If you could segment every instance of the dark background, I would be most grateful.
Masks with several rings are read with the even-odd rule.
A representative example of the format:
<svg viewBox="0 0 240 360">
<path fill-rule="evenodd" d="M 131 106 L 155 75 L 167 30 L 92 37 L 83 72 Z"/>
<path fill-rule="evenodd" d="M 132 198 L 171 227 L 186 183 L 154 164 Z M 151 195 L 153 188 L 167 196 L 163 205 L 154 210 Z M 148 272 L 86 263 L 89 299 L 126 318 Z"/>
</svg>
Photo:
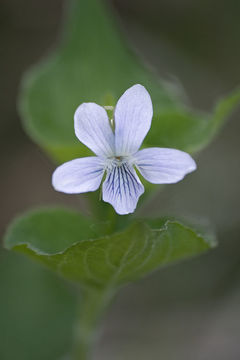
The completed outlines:
<svg viewBox="0 0 240 360">
<path fill-rule="evenodd" d="M 219 248 L 209 254 L 165 270 L 123 290 L 108 316 L 96 354 L 96 359 L 130 360 L 134 359 L 197 360 L 238 360 L 240 356 L 240 222 L 240 145 L 239 140 L 240 124 L 238 110 L 229 120 L 215 141 L 197 157 L 198 170 L 179 184 L 167 186 L 157 198 L 153 207 L 150 203 L 145 210 L 149 213 L 180 214 L 212 224 L 215 228 L 220 242 Z M 240 84 L 240 2 L 233 0 L 111 0 L 111 4 L 117 16 L 118 21 L 130 44 L 143 60 L 166 79 L 176 78 L 182 83 L 191 102 L 197 108 L 210 111 L 217 100 Z M 17 214 L 33 206 L 50 203 L 63 203 L 73 206 L 79 206 L 74 197 L 55 193 L 51 186 L 51 176 L 54 166 L 42 152 L 23 132 L 16 107 L 19 84 L 24 71 L 48 53 L 49 49 L 56 46 L 62 26 L 63 10 L 63 1 L 31 0 L 0 0 L 0 60 L 1 78 L 0 85 L 1 101 L 0 142 L 1 170 L 0 182 L 1 200 L 0 232 L 2 236 L 9 221 Z M 1 251 L 0 262 L 0 360 L 59 359 L 69 345 L 75 306 L 74 290 L 53 275 L 20 256 Z M 50 337 L 42 330 L 47 328 L 52 331 Z M 84 200 L 80 209 L 85 210 Z M 58 330 L 64 326 L 65 331 Z"/>
</svg>

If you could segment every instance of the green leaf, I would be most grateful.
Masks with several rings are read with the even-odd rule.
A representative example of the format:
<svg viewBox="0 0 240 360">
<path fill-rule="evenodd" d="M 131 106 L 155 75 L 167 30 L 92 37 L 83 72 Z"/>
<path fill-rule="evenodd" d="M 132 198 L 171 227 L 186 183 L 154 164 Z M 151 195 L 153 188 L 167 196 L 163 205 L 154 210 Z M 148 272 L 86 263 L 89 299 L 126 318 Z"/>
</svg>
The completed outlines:
<svg viewBox="0 0 240 360">
<path fill-rule="evenodd" d="M 191 110 L 185 111 L 170 111 L 161 115 L 159 121 L 153 121 L 151 129 L 146 138 L 146 146 L 155 146 L 175 148 L 192 153 L 199 151 L 209 144 L 210 142 L 223 125 L 225 120 L 229 117 L 240 101 L 240 90 L 237 89 L 228 96 L 217 103 L 212 115 L 206 114 L 195 113 Z"/>
<path fill-rule="evenodd" d="M 169 265 L 183 259 L 197 255 L 216 245 L 213 237 L 205 236 L 195 231 L 189 227 L 177 221 L 168 219 L 137 221 L 124 230 L 108 235 L 104 234 L 104 225 L 100 233 L 94 233 L 99 226 L 95 227 L 86 219 L 76 212 L 60 209 L 49 209 L 47 210 L 37 210 L 29 213 L 15 220 L 8 230 L 5 237 L 5 248 L 13 249 L 24 253 L 44 264 L 64 277 L 85 286 L 91 286 L 99 288 L 113 288 L 139 278 L 163 266 Z"/>
<path fill-rule="evenodd" d="M 87 238 L 95 238 L 103 232 L 104 223 L 100 224 L 92 224 L 90 219 L 81 215 L 77 212 L 60 208 L 45 208 L 38 210 L 30 211 L 16 219 L 9 228 L 6 234 L 5 241 L 6 248 L 12 248 L 21 244 L 25 244 L 32 250 L 39 254 L 50 255 L 58 254 L 63 252 L 68 248 L 79 242 L 84 240 Z"/>
<path fill-rule="evenodd" d="M 92 153 L 76 139 L 73 127 L 73 114 L 79 104 L 83 102 L 95 102 L 102 105 L 115 105 L 117 100 L 126 89 L 136 83 L 141 83 L 147 88 L 152 98 L 154 109 L 154 113 L 152 129 L 146 140 L 146 145 L 173 147 L 188 151 L 194 151 L 199 150 L 209 142 L 225 118 L 235 105 L 239 103 L 240 95 L 238 91 L 224 101 L 228 109 L 227 113 L 223 112 L 211 115 L 192 111 L 182 102 L 183 96 L 181 88 L 175 84 L 157 80 L 155 75 L 142 65 L 136 57 L 130 51 L 118 31 L 114 22 L 113 14 L 107 9 L 103 1 L 95 0 L 73 0 L 66 25 L 63 39 L 58 49 L 40 64 L 36 66 L 26 74 L 23 80 L 20 99 L 20 110 L 26 130 L 31 137 L 57 160 L 61 162 L 78 157 L 88 155 Z M 236 101 L 231 101 L 234 96 Z"/>
<path fill-rule="evenodd" d="M 22 94 L 20 98 L 20 108 L 26 130 L 34 140 L 61 160 L 79 155 L 86 156 L 90 151 L 76 140 L 73 128 L 73 114 L 79 104 L 83 102 L 94 102 L 104 105 L 114 105 L 119 97 L 127 88 L 136 83 L 143 83 L 151 92 L 162 111 L 166 108 L 177 106 L 179 102 L 173 91 L 168 90 L 168 87 L 155 81 L 153 75 L 147 73 L 133 55 L 129 53 L 128 49 L 123 42 L 116 29 L 111 15 L 104 6 L 103 1 L 95 0 L 76 0 L 72 2 L 70 15 L 66 24 L 64 37 L 59 49 L 46 60 L 26 74 L 22 86 Z"/>
</svg>

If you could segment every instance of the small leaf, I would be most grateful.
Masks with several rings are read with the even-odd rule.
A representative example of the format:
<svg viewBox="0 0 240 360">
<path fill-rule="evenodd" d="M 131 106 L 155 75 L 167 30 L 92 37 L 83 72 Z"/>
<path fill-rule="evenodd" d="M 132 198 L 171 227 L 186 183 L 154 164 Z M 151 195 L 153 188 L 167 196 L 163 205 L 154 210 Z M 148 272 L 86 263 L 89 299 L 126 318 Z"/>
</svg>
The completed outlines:
<svg viewBox="0 0 240 360">
<path fill-rule="evenodd" d="M 212 115 L 198 112 L 194 112 L 191 110 L 171 111 L 169 108 L 169 111 L 161 114 L 158 121 L 153 121 L 150 131 L 146 138 L 145 146 L 154 146 L 175 148 L 192 153 L 199 151 L 208 145 L 223 125 L 225 120 L 230 116 L 233 111 L 240 102 L 240 89 L 235 89 L 230 95 L 218 102 Z"/>
<path fill-rule="evenodd" d="M 144 145 L 170 147 L 192 152 L 200 150 L 207 145 L 231 111 L 240 102 L 240 90 L 236 91 L 228 98 L 224 100 L 213 115 L 200 113 L 187 108 L 183 101 L 182 87 L 174 83 L 167 83 L 159 79 L 139 62 L 137 58 L 131 53 L 116 28 L 112 14 L 107 9 L 103 1 L 95 0 L 73 0 L 65 30 L 65 35 L 59 49 L 43 62 L 27 73 L 23 80 L 20 99 L 20 110 L 24 123 L 25 128 L 29 135 L 55 159 L 60 162 L 91 154 L 90 150 L 79 142 L 75 137 L 73 125 L 73 114 L 79 104 L 85 102 L 95 102 L 101 105 L 115 105 L 117 100 L 126 89 L 136 83 L 140 83 L 146 87 L 152 98 L 154 109 L 154 115 L 151 130 L 147 137 Z"/>
<path fill-rule="evenodd" d="M 213 238 L 201 234 L 175 220 L 161 219 L 150 221 L 138 221 L 122 231 L 108 235 L 104 234 L 103 227 L 101 233 L 93 233 L 98 227 L 91 225 L 90 220 L 85 219 L 78 213 L 61 209 L 50 209 L 48 210 L 38 210 L 17 219 L 10 227 L 5 236 L 5 247 L 22 252 L 39 261 L 69 280 L 75 281 L 83 285 L 101 288 L 106 287 L 116 287 L 142 277 L 159 268 L 199 254 L 216 245 Z"/>
</svg>

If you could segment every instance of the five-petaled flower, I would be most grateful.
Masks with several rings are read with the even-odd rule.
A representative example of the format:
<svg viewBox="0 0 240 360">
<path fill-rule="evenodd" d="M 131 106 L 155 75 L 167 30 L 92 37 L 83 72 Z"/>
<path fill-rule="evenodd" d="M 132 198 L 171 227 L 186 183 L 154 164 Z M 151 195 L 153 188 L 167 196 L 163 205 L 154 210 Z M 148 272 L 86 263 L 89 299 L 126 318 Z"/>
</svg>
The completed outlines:
<svg viewBox="0 0 240 360">
<path fill-rule="evenodd" d="M 104 108 L 94 103 L 83 103 L 77 109 L 74 116 L 75 133 L 79 140 L 93 151 L 97 156 L 86 157 L 72 160 L 58 167 L 53 174 L 52 183 L 54 188 L 58 191 L 71 194 L 96 191 L 100 186 L 105 173 L 106 175 L 102 188 L 102 199 L 112 205 L 118 214 L 126 214 L 131 213 L 135 210 L 139 197 L 144 193 L 144 188 L 137 174 L 135 168 L 148 181 L 155 184 L 164 184 L 175 183 L 183 179 L 185 175 L 196 169 L 196 164 L 189 154 L 175 149 L 153 147 L 139 150 L 142 143 L 151 126 L 153 111 L 151 99 L 146 89 L 141 85 L 137 84 L 128 89 L 120 98 L 116 105 L 114 112 L 114 129 Z"/>
</svg>

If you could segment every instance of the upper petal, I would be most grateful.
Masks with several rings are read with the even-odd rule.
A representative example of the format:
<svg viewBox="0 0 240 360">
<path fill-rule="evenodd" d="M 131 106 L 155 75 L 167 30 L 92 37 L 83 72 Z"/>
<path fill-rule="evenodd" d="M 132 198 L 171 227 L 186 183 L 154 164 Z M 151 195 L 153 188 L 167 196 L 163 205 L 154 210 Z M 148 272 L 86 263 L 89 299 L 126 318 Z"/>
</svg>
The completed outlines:
<svg viewBox="0 0 240 360">
<path fill-rule="evenodd" d="M 101 159 L 97 157 L 86 157 L 84 158 L 76 159 L 65 163 L 58 167 L 54 172 L 52 178 L 52 184 L 54 188 L 58 191 L 70 194 L 81 193 L 98 190 L 103 176 L 104 170 L 104 165 Z"/>
<path fill-rule="evenodd" d="M 126 90 L 117 103 L 114 114 L 115 124 L 115 149 L 117 155 L 127 155 L 135 153 L 139 148 L 141 146 L 142 142 L 150 128 L 153 113 L 152 102 L 149 94 L 145 88 L 141 85 L 137 84 Z"/>
<path fill-rule="evenodd" d="M 110 170 L 108 170 L 106 178 L 103 184 L 102 193 L 104 201 L 110 203 L 118 214 L 122 215 L 134 212 L 140 195 L 144 192 L 144 188 L 139 179 L 135 171 L 132 166 L 125 164 L 120 166 L 116 166 Z"/>
<path fill-rule="evenodd" d="M 140 172 L 146 180 L 152 183 L 158 184 L 162 184 L 175 183 L 183 179 L 186 174 L 191 172 L 196 169 L 196 164 L 190 155 L 184 152 L 175 149 L 161 148 L 149 148 L 138 151 L 135 155 L 135 164 Z"/>
<path fill-rule="evenodd" d="M 108 116 L 106 110 L 102 107 L 94 103 L 82 103 L 77 109 L 74 115 L 74 123 L 75 131 L 76 135 L 80 141 L 90 148 L 94 153 L 100 156 L 106 157 L 114 155 L 114 135 L 109 122 Z"/>
</svg>

